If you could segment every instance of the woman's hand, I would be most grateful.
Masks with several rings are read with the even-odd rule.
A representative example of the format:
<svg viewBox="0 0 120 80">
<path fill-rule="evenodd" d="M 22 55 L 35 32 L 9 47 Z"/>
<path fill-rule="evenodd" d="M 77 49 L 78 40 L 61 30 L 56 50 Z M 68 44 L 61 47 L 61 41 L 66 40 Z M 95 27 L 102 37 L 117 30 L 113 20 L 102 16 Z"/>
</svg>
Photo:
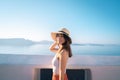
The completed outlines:
<svg viewBox="0 0 120 80">
<path fill-rule="evenodd" d="M 55 53 L 57 53 L 58 49 L 55 47 L 58 45 L 56 41 L 50 46 L 49 50 L 50 48 L 50 52 L 51 51 Z"/>
</svg>

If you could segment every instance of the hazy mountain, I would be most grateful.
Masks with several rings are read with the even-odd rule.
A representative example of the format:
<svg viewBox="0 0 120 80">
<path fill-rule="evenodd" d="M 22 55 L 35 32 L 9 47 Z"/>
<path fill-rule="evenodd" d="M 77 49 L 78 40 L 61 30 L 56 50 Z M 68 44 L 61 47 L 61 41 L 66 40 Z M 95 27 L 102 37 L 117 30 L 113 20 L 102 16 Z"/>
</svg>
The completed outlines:
<svg viewBox="0 0 120 80">
<path fill-rule="evenodd" d="M 82 46 L 120 46 L 120 44 L 103 44 L 91 43 L 74 43 L 71 45 Z"/>
<path fill-rule="evenodd" d="M 36 41 L 29 40 L 22 38 L 10 38 L 6 39 L 0 39 L 0 46 L 29 46 L 37 44 L 52 44 L 53 42 L 54 41 L 49 41 L 45 40 L 36 42 Z M 71 45 L 82 46 L 119 46 L 116 44 L 103 44 L 89 43 L 74 43 Z"/>
<path fill-rule="evenodd" d="M 80 43 L 82 44 L 76 43 L 78 44 L 74 43 L 73 44 L 73 45 L 84 46 L 106 46 L 104 44 L 100 44 L 90 43 L 82 43 L 84 44 Z"/>
<path fill-rule="evenodd" d="M 0 47 L 1 45 L 4 46 L 27 46 L 35 44 L 36 43 L 30 40 L 27 40 L 23 38 L 10 38 L 8 39 L 0 39 Z"/>
</svg>

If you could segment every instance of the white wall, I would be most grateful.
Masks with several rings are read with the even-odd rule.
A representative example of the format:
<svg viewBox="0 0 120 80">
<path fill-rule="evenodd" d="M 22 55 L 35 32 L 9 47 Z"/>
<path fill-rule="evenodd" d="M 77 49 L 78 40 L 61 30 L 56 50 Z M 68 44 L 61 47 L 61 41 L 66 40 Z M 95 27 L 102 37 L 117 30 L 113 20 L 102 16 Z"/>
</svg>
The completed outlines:
<svg viewBox="0 0 120 80">
<path fill-rule="evenodd" d="M 0 80 L 32 80 L 33 75 L 32 77 L 33 73 L 32 75 L 33 71 L 32 73 L 32 67 L 28 66 L 18 65 L 0 65 Z"/>
<path fill-rule="evenodd" d="M 33 80 L 37 79 L 35 80 L 39 79 L 38 74 L 39 76 L 38 72 L 35 71 L 41 68 L 41 67 L 37 65 L 36 66 L 34 65 L 0 65 L 0 80 Z M 115 66 L 117 67 L 113 66 L 99 66 L 101 67 L 97 66 L 81 66 L 77 67 L 69 67 L 73 69 L 73 68 L 77 69 L 75 68 L 82 69 L 90 69 L 92 74 L 91 73 L 92 77 L 92 80 L 120 80 L 120 67 L 118 66 L 119 67 Z M 45 67 L 43 68 L 47 68 L 47 66 L 44 67 L 43 65 L 42 68 Z M 48 68 L 50 68 L 49 66 Z"/>
<path fill-rule="evenodd" d="M 0 80 L 35 80 L 39 79 L 37 69 L 44 68 L 51 68 L 51 62 L 50 64 L 52 57 L 53 59 L 53 56 L 49 56 L 49 59 L 48 56 L 43 56 L 45 57 L 41 56 L 41 57 L 39 56 L 36 60 L 36 56 L 34 62 L 34 63 L 36 62 L 37 64 L 30 64 L 30 62 L 29 60 L 29 64 L 18 64 L 14 63 L 10 64 L 0 64 Z M 91 70 L 92 80 L 120 80 L 120 66 L 97 66 L 83 65 L 79 65 L 79 57 L 77 61 L 76 60 L 75 56 L 70 62 L 68 66 L 68 68 L 73 69 L 89 69 Z M 39 61 L 39 63 L 37 62 L 35 61 Z M 75 60 L 76 62 L 73 61 Z"/>
</svg>

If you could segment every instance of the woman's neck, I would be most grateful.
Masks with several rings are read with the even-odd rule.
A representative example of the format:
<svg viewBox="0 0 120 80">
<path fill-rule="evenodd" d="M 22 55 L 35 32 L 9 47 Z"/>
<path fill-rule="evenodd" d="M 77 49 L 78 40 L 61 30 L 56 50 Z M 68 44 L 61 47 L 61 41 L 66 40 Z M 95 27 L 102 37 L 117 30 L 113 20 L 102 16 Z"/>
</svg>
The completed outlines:
<svg viewBox="0 0 120 80">
<path fill-rule="evenodd" d="M 63 46 L 59 44 L 58 47 L 59 45 L 59 50 L 60 52 Z"/>
<path fill-rule="evenodd" d="M 62 48 L 62 45 L 60 44 L 57 45 L 59 46 L 57 47 Z"/>
</svg>

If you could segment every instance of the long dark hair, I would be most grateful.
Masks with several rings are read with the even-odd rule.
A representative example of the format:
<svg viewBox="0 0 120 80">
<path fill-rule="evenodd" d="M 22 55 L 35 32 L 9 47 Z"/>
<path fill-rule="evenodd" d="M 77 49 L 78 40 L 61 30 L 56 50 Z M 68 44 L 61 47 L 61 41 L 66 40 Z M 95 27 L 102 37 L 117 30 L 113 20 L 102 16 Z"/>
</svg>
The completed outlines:
<svg viewBox="0 0 120 80">
<path fill-rule="evenodd" d="M 65 40 L 65 41 L 62 45 L 63 47 L 61 48 L 67 50 L 69 54 L 68 53 L 69 57 L 72 57 L 72 52 L 70 44 L 72 44 L 72 42 L 71 37 L 70 39 L 67 35 L 63 34 L 63 36 Z"/>
</svg>

